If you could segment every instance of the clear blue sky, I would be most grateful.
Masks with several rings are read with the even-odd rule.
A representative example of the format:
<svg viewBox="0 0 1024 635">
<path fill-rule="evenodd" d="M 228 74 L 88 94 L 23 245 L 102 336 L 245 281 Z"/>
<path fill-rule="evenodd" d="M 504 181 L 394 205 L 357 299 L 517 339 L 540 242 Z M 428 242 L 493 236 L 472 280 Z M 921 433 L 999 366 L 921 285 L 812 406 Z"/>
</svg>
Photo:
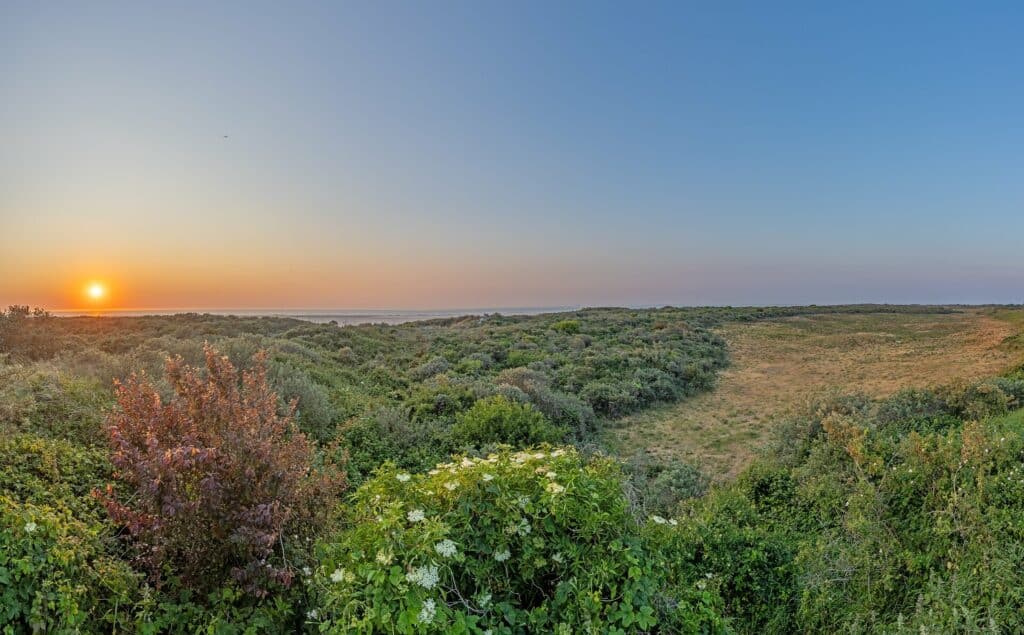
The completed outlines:
<svg viewBox="0 0 1024 635">
<path fill-rule="evenodd" d="M 91 276 L 111 281 L 123 306 L 416 307 L 666 303 L 1021 302 L 1024 290 L 1024 4 L 914 2 L 474 3 L 283 3 L 4 3 L 0 16 L 0 301 L 74 306 L 72 288 Z"/>
</svg>

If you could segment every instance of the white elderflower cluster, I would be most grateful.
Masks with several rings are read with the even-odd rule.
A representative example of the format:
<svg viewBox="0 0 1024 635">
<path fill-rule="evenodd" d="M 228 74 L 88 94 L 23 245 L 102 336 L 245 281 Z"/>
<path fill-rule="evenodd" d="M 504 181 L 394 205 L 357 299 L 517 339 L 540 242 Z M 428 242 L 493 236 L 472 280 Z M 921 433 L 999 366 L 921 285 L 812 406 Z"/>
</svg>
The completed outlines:
<svg viewBox="0 0 1024 635">
<path fill-rule="evenodd" d="M 340 583 L 344 581 L 350 582 L 354 579 L 354 575 L 343 568 L 337 568 L 330 576 L 330 580 L 335 583 Z"/>
<path fill-rule="evenodd" d="M 418 615 L 418 621 L 424 624 L 428 624 L 432 622 L 436 615 L 436 605 L 434 599 L 426 599 L 423 603 L 422 607 Z"/>
<path fill-rule="evenodd" d="M 439 571 L 437 565 L 431 565 L 427 566 L 421 566 L 406 574 L 406 579 L 410 582 L 418 585 L 428 590 L 434 588 L 437 584 L 439 580 Z"/>
<path fill-rule="evenodd" d="M 454 542 L 448 539 L 445 539 L 435 545 L 435 551 L 443 557 L 453 557 L 457 552 L 457 547 Z"/>
<path fill-rule="evenodd" d="M 413 509 L 407 513 L 407 519 L 411 522 L 415 523 L 423 521 L 425 518 L 425 512 L 421 509 Z"/>
<path fill-rule="evenodd" d="M 383 550 L 379 550 L 376 554 L 375 558 L 377 562 L 385 566 L 391 564 L 393 558 L 392 554 L 388 553 Z"/>
<path fill-rule="evenodd" d="M 411 479 L 411 475 L 407 473 L 401 473 L 396 475 L 396 479 L 400 482 L 404 483 L 409 481 Z"/>
<path fill-rule="evenodd" d="M 493 557 L 498 562 L 504 562 L 508 560 L 511 555 L 509 549 L 503 549 L 503 550 L 496 552 Z"/>
<path fill-rule="evenodd" d="M 552 481 L 546 485 L 546 491 L 554 495 L 564 492 L 565 488 L 561 485 L 556 482 Z"/>
</svg>

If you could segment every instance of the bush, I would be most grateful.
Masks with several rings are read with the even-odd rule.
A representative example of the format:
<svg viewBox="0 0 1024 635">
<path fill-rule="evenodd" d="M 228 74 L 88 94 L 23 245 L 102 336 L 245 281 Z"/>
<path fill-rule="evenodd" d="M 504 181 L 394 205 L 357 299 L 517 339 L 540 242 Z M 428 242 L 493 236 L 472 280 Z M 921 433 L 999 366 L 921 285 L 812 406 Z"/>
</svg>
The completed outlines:
<svg viewBox="0 0 1024 635">
<path fill-rule="evenodd" d="M 617 383 L 602 381 L 588 383 L 579 394 L 593 409 L 597 413 L 611 418 L 615 418 L 633 411 L 638 405 L 636 388 L 628 383 L 622 382 Z"/>
<path fill-rule="evenodd" d="M 132 630 L 125 611 L 119 611 L 120 606 L 130 606 L 137 597 L 142 581 L 125 563 L 107 555 L 100 526 L 76 520 L 66 509 L 20 503 L 0 494 L 0 627 L 5 633 L 26 632 L 103 632 Z"/>
<path fill-rule="evenodd" d="M 371 414 L 348 423 L 341 431 L 341 447 L 347 451 L 347 465 L 350 484 L 357 485 L 369 477 L 376 468 L 389 460 L 404 469 L 416 471 L 426 470 L 449 455 L 453 448 L 449 429 L 435 422 L 413 421 L 397 408 L 385 408 Z"/>
<path fill-rule="evenodd" d="M 569 428 L 576 439 L 582 441 L 590 438 L 596 430 L 596 422 L 593 410 L 589 405 L 576 396 L 559 392 L 551 388 L 551 381 L 545 374 L 527 368 L 517 367 L 502 371 L 496 378 L 499 394 L 507 394 L 508 389 L 516 389 L 526 396 L 530 402 L 556 426 Z"/>
<path fill-rule="evenodd" d="M 1003 391 L 999 385 L 991 381 L 986 381 L 967 385 L 955 385 L 946 388 L 944 396 L 957 416 L 969 420 L 979 420 L 992 416 L 1006 413 L 1009 409 L 1013 399 Z"/>
<path fill-rule="evenodd" d="M 105 516 L 101 505 L 90 495 L 92 491 L 108 482 L 112 469 L 103 448 L 83 447 L 62 439 L 53 439 L 25 434 L 16 434 L 0 440 L 0 492 L 19 502 L 70 510 L 77 518 L 101 519 Z"/>
<path fill-rule="evenodd" d="M 417 381 L 422 381 L 431 377 L 447 372 L 450 367 L 448 360 L 443 357 L 438 356 L 416 367 L 410 372 L 410 376 Z"/>
<path fill-rule="evenodd" d="M 714 597 L 670 575 L 668 564 L 680 555 L 666 549 L 675 522 L 658 517 L 650 524 L 634 521 L 622 492 L 623 476 L 616 462 L 604 458 L 587 463 L 574 451 L 542 448 L 516 453 L 504 452 L 477 459 L 458 458 L 423 475 L 412 476 L 387 465 L 354 495 L 349 529 L 321 544 L 316 580 L 319 628 L 326 632 L 495 633 L 652 632 L 707 632 L 720 623 L 713 609 Z"/>
<path fill-rule="evenodd" d="M 315 382 L 302 370 L 283 364 L 272 365 L 271 380 L 274 388 L 284 401 L 281 414 L 287 415 L 287 405 L 294 401 L 296 405 L 295 417 L 300 429 L 318 441 L 325 441 L 331 439 L 334 433 L 334 413 L 327 390 Z"/>
<path fill-rule="evenodd" d="M 344 482 L 330 467 L 310 472 L 315 449 L 295 427 L 291 415 L 278 415 L 277 397 L 267 380 L 264 354 L 255 356 L 253 370 L 243 373 L 241 387 L 234 365 L 207 345 L 206 352 L 207 378 L 178 358 L 167 362 L 167 375 L 176 397 L 165 405 L 145 377 L 134 376 L 116 389 L 119 409 L 111 416 L 109 426 L 111 457 L 118 479 L 132 495 L 118 498 L 109 486 L 104 499 L 113 520 L 126 526 L 135 543 L 139 561 L 156 580 L 169 573 L 195 589 L 210 590 L 230 578 L 258 596 L 273 584 L 289 585 L 294 574 L 283 554 L 284 535 L 310 535 L 323 511 Z"/>
<path fill-rule="evenodd" d="M 69 438 L 84 444 L 101 444 L 103 440 L 102 420 L 104 412 L 112 402 L 108 390 L 89 380 L 59 372 L 46 365 L 0 366 L 0 432 L 27 432 L 57 438 Z"/>
<path fill-rule="evenodd" d="M 551 328 L 556 331 L 568 334 L 577 334 L 580 330 L 580 320 L 570 319 L 559 321 L 553 324 Z"/>
<path fill-rule="evenodd" d="M 633 476 L 633 486 L 638 496 L 637 504 L 642 511 L 642 515 L 657 514 L 666 516 L 673 515 L 678 511 L 681 502 L 702 496 L 707 492 L 710 484 L 708 477 L 692 465 L 676 460 L 665 463 L 651 463 L 644 457 L 637 457 L 629 462 L 628 467 Z"/>
<path fill-rule="evenodd" d="M 452 430 L 452 437 L 455 443 L 479 448 L 495 444 L 505 444 L 517 447 L 547 442 L 556 442 L 565 438 L 565 431 L 551 425 L 542 414 L 531 405 L 513 402 L 503 396 L 497 395 L 477 401 L 468 411 L 458 415 Z"/>
</svg>

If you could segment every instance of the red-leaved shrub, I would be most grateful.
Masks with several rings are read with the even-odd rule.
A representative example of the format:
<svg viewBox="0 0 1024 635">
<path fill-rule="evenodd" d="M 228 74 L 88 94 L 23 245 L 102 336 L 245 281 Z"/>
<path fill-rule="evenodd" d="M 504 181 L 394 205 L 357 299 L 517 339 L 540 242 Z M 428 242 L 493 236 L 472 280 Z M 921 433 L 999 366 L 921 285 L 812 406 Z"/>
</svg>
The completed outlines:
<svg viewBox="0 0 1024 635">
<path fill-rule="evenodd" d="M 139 561 L 157 581 L 171 574 L 193 589 L 210 589 L 230 577 L 250 592 L 263 596 L 273 584 L 289 585 L 294 574 L 288 563 L 286 541 L 309 536 L 344 487 L 342 472 L 332 465 L 311 469 L 316 448 L 293 424 L 294 402 L 285 416 L 278 415 L 277 396 L 267 382 L 265 352 L 255 355 L 252 370 L 242 372 L 241 382 L 232 363 L 206 344 L 206 373 L 185 365 L 180 357 L 166 361 L 166 374 L 175 394 L 166 404 L 145 376 L 132 375 L 126 382 L 116 384 L 119 408 L 110 416 L 108 430 L 116 476 L 129 495 L 118 498 L 111 486 L 102 496 L 113 519 L 126 527 L 136 545 Z"/>
</svg>

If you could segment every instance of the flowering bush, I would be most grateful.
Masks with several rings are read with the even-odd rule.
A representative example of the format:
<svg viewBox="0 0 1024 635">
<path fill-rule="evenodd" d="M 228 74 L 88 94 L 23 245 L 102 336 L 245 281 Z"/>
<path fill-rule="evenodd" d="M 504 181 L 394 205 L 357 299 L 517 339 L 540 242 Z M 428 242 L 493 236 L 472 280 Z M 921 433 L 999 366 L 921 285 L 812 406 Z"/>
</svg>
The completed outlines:
<svg viewBox="0 0 1024 635">
<path fill-rule="evenodd" d="M 320 606 L 310 618 L 328 632 L 397 632 L 401 633 L 626 632 L 648 631 L 659 625 L 670 630 L 693 612 L 691 603 L 666 588 L 669 554 L 660 550 L 664 531 L 674 531 L 675 521 L 656 517 L 653 522 L 638 522 L 630 515 L 622 489 L 622 473 L 617 463 L 606 458 L 587 462 L 574 450 L 543 448 L 517 452 L 506 450 L 483 458 L 457 458 L 421 475 L 412 475 L 387 464 L 354 495 L 349 529 L 321 545 L 314 585 Z"/>
<path fill-rule="evenodd" d="M 315 448 L 294 425 L 291 415 L 278 415 L 277 397 L 267 381 L 265 355 L 257 354 L 252 371 L 244 372 L 240 387 L 237 372 L 227 357 L 206 346 L 207 377 L 202 377 L 198 370 L 184 365 L 180 357 L 167 361 L 167 376 L 177 396 L 166 405 L 145 377 L 133 376 L 116 390 L 120 408 L 110 419 L 109 433 L 116 476 L 134 495 L 120 501 L 110 487 L 103 497 L 114 520 L 125 525 L 139 547 L 139 560 L 158 580 L 165 572 L 178 576 L 191 588 L 208 590 L 230 578 L 260 596 L 270 583 L 290 584 L 294 573 L 287 560 L 284 537 L 310 536 L 327 503 L 340 489 L 344 482 L 330 465 L 311 471 Z"/>
</svg>

